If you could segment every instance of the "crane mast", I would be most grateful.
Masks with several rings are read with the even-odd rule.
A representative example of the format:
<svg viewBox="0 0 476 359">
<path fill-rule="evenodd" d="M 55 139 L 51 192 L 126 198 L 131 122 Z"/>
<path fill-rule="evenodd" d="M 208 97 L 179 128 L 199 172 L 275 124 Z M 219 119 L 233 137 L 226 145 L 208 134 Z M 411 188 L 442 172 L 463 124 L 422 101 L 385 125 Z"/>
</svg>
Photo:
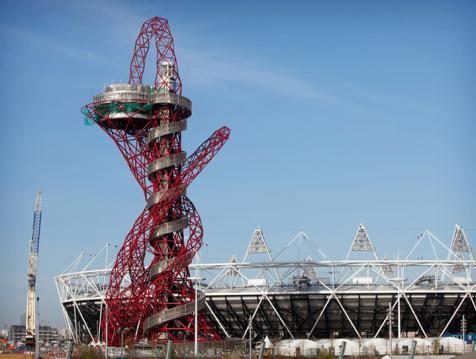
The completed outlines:
<svg viewBox="0 0 476 359">
<path fill-rule="evenodd" d="M 36 284 L 38 260 L 39 246 L 41 223 L 41 219 L 42 211 L 41 207 L 42 197 L 42 191 L 38 189 L 35 202 L 32 233 L 32 237 L 29 242 L 28 277 L 27 304 L 26 313 L 26 346 L 35 346 L 36 322 Z"/>
</svg>

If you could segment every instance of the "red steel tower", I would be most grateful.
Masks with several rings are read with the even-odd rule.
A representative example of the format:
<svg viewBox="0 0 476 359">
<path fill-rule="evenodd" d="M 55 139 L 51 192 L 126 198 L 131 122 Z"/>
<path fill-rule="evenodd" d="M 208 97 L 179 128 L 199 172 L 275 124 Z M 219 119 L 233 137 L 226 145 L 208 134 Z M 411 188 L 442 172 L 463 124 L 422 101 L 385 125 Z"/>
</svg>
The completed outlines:
<svg viewBox="0 0 476 359">
<path fill-rule="evenodd" d="M 230 131 L 225 126 L 216 131 L 188 157 L 182 147 L 182 132 L 187 128 L 187 120 L 191 115 L 191 101 L 182 95 L 182 82 L 179 75 L 172 35 L 166 19 L 155 17 L 144 23 L 136 41 L 130 68 L 129 84 L 108 85 L 103 92 L 96 95 L 93 102 L 83 107 L 83 113 L 100 126 L 114 141 L 144 193 L 146 206 L 135 222 L 117 256 L 106 295 L 107 315 L 103 317 L 102 325 L 111 346 L 118 343 L 119 332 L 126 331 L 128 335 L 136 338 L 147 337 L 153 340 L 194 340 L 194 330 L 195 292 L 190 278 L 188 266 L 201 245 L 203 230 L 200 217 L 193 204 L 186 195 L 186 188 L 216 154 L 228 139 Z M 142 81 L 145 64 L 151 41 L 155 41 L 156 55 L 156 78 L 153 86 L 144 85 Z M 199 341 L 219 339 L 219 335 L 207 324 L 204 314 L 198 314 L 198 325 Z M 197 306 L 200 310 L 204 308 L 206 298 L 199 293 Z"/>
</svg>

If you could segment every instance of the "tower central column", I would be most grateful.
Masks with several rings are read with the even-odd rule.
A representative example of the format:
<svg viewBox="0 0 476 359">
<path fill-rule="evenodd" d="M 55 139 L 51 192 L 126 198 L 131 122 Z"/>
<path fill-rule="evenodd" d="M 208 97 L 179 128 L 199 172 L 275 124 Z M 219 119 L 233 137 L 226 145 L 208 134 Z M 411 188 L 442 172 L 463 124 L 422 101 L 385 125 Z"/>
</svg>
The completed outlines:
<svg viewBox="0 0 476 359">
<path fill-rule="evenodd" d="M 195 304 L 201 311 L 205 306 L 205 297 L 200 293 L 195 303 L 195 294 L 188 267 L 202 243 L 203 231 L 200 216 L 186 194 L 186 188 L 217 153 L 228 139 L 230 131 L 225 126 L 218 130 L 187 158 L 186 152 L 182 149 L 182 133 L 187 127 L 187 121 L 193 111 L 191 101 L 181 95 L 182 85 L 173 48 L 173 39 L 166 19 L 155 17 L 144 23 L 137 39 L 131 65 L 129 84 L 119 84 L 111 85 L 94 97 L 94 102 L 83 107 L 83 113 L 100 126 L 116 144 L 144 193 L 146 205 L 126 237 L 111 272 L 109 287 L 106 293 L 107 313 L 102 323 L 111 345 L 118 344 L 119 333 L 125 333 L 136 338 L 145 336 L 151 339 L 181 341 L 194 339 L 194 314 Z M 154 86 L 142 85 L 142 78 L 146 56 L 150 42 L 155 39 L 158 66 Z M 206 322 L 204 314 L 200 314 L 197 320 L 200 340 L 212 340 L 220 337 Z"/>
</svg>

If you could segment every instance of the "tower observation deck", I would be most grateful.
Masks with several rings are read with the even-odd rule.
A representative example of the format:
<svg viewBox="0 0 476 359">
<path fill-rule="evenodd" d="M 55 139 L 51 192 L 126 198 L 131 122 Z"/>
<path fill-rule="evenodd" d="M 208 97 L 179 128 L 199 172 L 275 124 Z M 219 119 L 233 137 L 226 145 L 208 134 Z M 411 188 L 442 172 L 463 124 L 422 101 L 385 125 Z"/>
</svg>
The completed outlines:
<svg viewBox="0 0 476 359">
<path fill-rule="evenodd" d="M 188 267 L 202 243 L 203 231 L 200 217 L 193 204 L 186 195 L 186 188 L 218 152 L 227 140 L 230 132 L 226 126 L 218 129 L 188 157 L 182 147 L 182 131 L 186 130 L 188 120 L 192 113 L 192 102 L 182 95 L 182 82 L 179 75 L 172 34 L 166 19 L 154 17 L 143 24 L 135 44 L 128 83 L 110 85 L 93 97 L 93 102 L 83 107 L 82 112 L 98 125 L 114 141 L 144 193 L 146 204 L 127 236 L 111 271 L 109 286 L 106 292 L 107 315 L 103 316 L 102 326 L 110 345 L 117 344 L 120 331 L 136 338 L 147 337 L 153 340 L 164 340 L 185 341 L 194 339 L 195 327 L 194 315 L 195 303 L 195 294 Z M 151 41 L 155 41 L 157 61 L 155 85 L 146 85 L 142 82 L 146 58 Z M 196 322 L 200 340 L 212 340 L 220 337 L 201 313 Z M 203 308 L 204 296 L 198 295 L 198 308 Z"/>
</svg>

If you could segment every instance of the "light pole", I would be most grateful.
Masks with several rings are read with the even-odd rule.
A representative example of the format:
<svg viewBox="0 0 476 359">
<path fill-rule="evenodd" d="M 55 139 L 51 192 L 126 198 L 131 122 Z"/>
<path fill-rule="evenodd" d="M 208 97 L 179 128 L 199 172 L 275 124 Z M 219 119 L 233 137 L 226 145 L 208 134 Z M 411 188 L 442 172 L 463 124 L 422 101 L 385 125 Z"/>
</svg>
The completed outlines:
<svg viewBox="0 0 476 359">
<path fill-rule="evenodd" d="M 195 274 L 197 278 L 197 280 L 195 284 L 195 294 L 194 323 L 195 327 L 194 328 L 195 331 L 194 336 L 194 354 L 196 358 L 198 355 L 198 293 L 199 277 L 198 279 L 199 273 L 198 268 L 199 258 L 198 251 L 196 254 L 196 263 L 197 265 Z"/>
<path fill-rule="evenodd" d="M 249 324 L 249 359 L 252 359 L 252 315 L 250 315 Z"/>
<path fill-rule="evenodd" d="M 108 359 L 108 306 L 106 301 L 104 298 L 105 310 L 105 320 L 106 324 L 105 331 L 105 359 Z M 105 265 L 104 269 L 107 270 L 108 264 L 108 255 L 110 243 L 108 242 L 106 246 L 105 261 Z M 107 292 L 107 287 L 106 290 Z"/>
<path fill-rule="evenodd" d="M 393 303 L 389 302 L 388 314 L 389 328 L 389 341 L 390 349 L 389 351 L 390 359 L 392 359 L 392 304 Z"/>
<path fill-rule="evenodd" d="M 202 281 L 206 279 L 205 277 L 199 277 L 198 275 L 194 277 L 189 277 L 190 280 L 195 283 L 195 293 L 194 324 L 195 322 L 194 334 L 195 338 L 194 339 L 194 356 L 197 357 L 198 355 L 198 286 L 200 285 L 200 281 Z M 198 270 L 196 270 L 197 275 L 198 274 Z"/>
<path fill-rule="evenodd" d="M 124 357 L 124 332 L 128 330 L 130 328 L 124 327 L 122 329 L 122 327 L 117 330 L 120 332 L 121 338 L 121 359 L 125 358 Z"/>
<path fill-rule="evenodd" d="M 106 336 L 105 341 L 105 351 L 106 349 L 105 355 L 105 359 L 108 359 L 108 314 L 107 301 L 105 307 L 106 310 L 106 314 L 105 312 L 106 317 L 106 321 L 105 336 Z"/>
<path fill-rule="evenodd" d="M 465 317 L 463 314 L 461 324 L 461 328 L 463 339 L 463 353 L 465 353 L 465 347 L 466 343 L 465 340 L 466 326 L 466 322 Z"/>
<path fill-rule="evenodd" d="M 196 282 L 195 287 L 195 299 L 194 318 L 194 326 L 195 324 L 194 331 L 195 329 L 194 338 L 194 354 L 196 358 L 198 355 L 198 282 Z"/>
<path fill-rule="evenodd" d="M 49 323 L 50 322 L 46 321 L 46 329 L 47 337 L 46 341 L 48 350 L 49 353 L 50 346 L 49 331 Z"/>
<path fill-rule="evenodd" d="M 198 288 L 201 284 L 200 282 L 205 280 L 206 278 L 204 277 L 200 277 L 199 268 L 198 269 L 199 259 L 199 253 L 197 252 L 195 257 L 196 259 L 195 277 L 189 277 L 189 281 L 190 280 L 195 283 L 195 289 L 194 322 L 194 356 L 197 357 L 198 355 Z"/>
</svg>

